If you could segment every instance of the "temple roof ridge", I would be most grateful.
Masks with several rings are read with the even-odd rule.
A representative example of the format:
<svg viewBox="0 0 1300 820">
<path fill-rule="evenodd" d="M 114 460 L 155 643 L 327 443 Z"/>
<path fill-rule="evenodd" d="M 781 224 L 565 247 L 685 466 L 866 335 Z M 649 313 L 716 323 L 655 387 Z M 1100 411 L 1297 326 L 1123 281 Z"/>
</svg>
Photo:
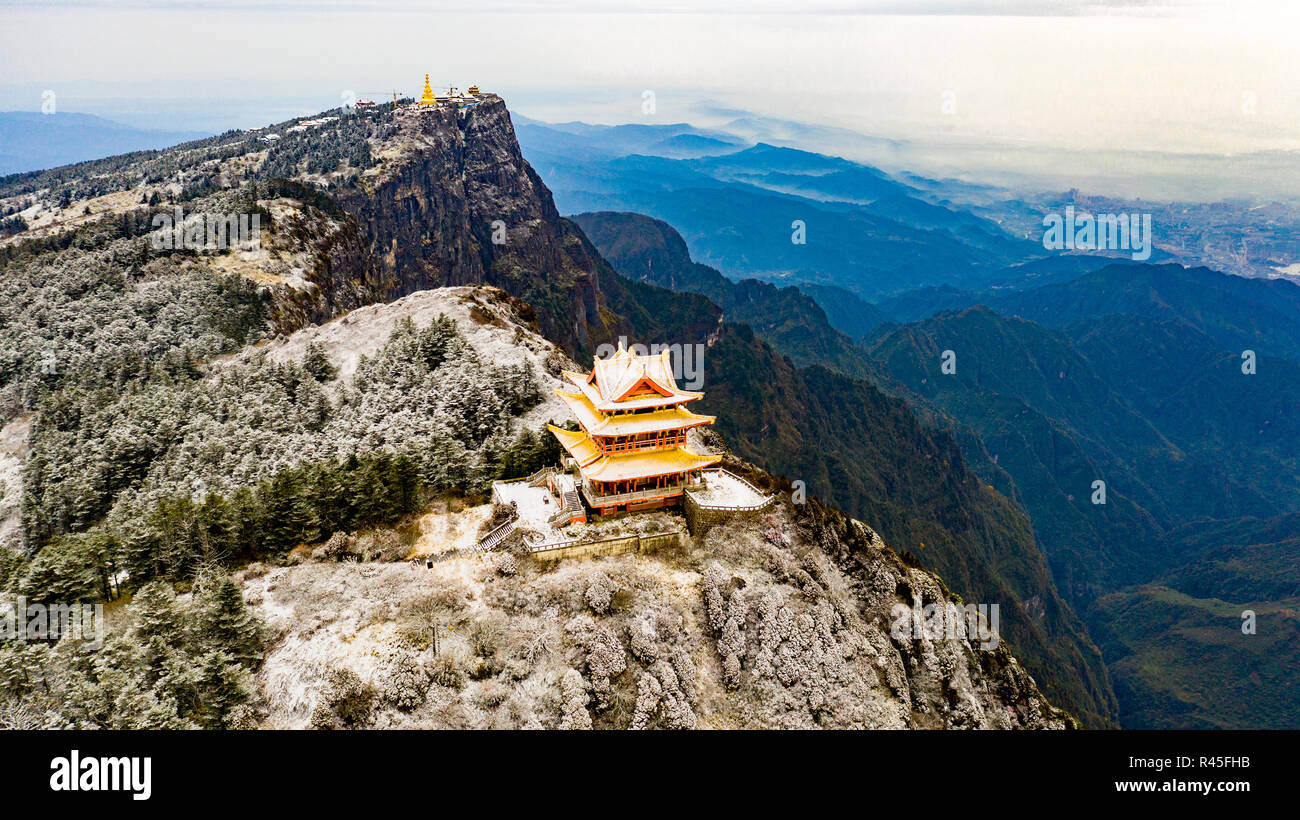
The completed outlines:
<svg viewBox="0 0 1300 820">
<path fill-rule="evenodd" d="M 677 385 L 672 366 L 670 350 L 664 349 L 658 353 L 642 356 L 635 353 L 620 341 L 619 347 L 614 354 L 606 358 L 594 357 L 592 371 L 581 378 L 589 385 L 593 385 L 599 396 L 598 404 L 604 405 L 627 400 L 629 394 L 643 381 L 665 398 L 674 397 L 682 401 L 699 398 L 702 394 L 681 390 Z M 572 377 L 565 373 L 566 377 L 573 381 Z"/>
</svg>

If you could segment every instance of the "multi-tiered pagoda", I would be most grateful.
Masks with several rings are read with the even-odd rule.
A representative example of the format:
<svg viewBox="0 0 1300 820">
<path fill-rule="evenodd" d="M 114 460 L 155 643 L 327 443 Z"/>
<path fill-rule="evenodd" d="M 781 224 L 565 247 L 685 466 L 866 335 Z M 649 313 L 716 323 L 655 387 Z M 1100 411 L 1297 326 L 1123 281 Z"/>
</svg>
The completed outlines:
<svg viewBox="0 0 1300 820">
<path fill-rule="evenodd" d="M 575 462 L 581 475 L 581 492 L 589 506 L 604 514 L 625 510 L 645 510 L 679 503 L 686 487 L 698 485 L 705 468 L 719 461 L 719 457 L 694 453 L 685 444 L 688 429 L 713 423 L 714 417 L 692 413 L 685 405 L 703 397 L 703 393 L 678 389 L 668 353 L 645 356 L 633 355 L 621 343 L 617 352 L 607 359 L 595 358 L 591 374 L 564 372 L 563 376 L 575 389 L 556 389 L 556 393 L 574 413 L 582 429 L 578 432 L 548 426 Z"/>
</svg>

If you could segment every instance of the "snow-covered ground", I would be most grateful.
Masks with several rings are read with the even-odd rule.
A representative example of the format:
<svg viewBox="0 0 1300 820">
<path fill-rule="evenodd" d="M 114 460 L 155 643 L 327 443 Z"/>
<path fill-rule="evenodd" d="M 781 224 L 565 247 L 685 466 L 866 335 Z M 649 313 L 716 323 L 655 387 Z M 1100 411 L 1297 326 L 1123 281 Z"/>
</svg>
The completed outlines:
<svg viewBox="0 0 1300 820">
<path fill-rule="evenodd" d="M 748 483 L 724 470 L 708 470 L 704 472 L 705 488 L 700 490 L 691 490 L 691 494 L 703 507 L 746 507 L 759 505 L 770 497 L 759 492 Z"/>
<path fill-rule="evenodd" d="M 494 486 L 497 493 L 506 504 L 514 502 L 518 510 L 520 527 L 541 533 L 546 541 L 558 540 L 562 537 L 559 530 L 553 528 L 547 520 L 563 507 L 563 502 L 552 494 L 546 486 L 532 487 L 525 482 L 499 482 Z"/>
<path fill-rule="evenodd" d="M 419 534 L 409 558 L 423 558 L 470 547 L 477 541 L 479 528 L 490 517 L 492 509 L 489 503 L 466 508 L 458 508 L 459 500 L 437 501 L 417 521 Z"/>
<path fill-rule="evenodd" d="M 425 327 L 442 314 L 456 321 L 459 331 L 479 356 L 498 365 L 527 362 L 534 371 L 542 388 L 542 402 L 520 417 L 524 426 L 534 429 L 548 421 L 562 422 L 570 416 L 569 410 L 550 389 L 563 384 L 545 371 L 544 362 L 558 348 L 542 336 L 519 326 L 507 306 L 493 298 L 493 291 L 483 287 L 461 286 L 419 291 L 392 302 L 359 308 L 323 324 L 304 328 L 289 336 L 251 347 L 223 359 L 220 364 L 248 361 L 260 353 L 277 362 L 301 361 L 310 343 L 319 344 L 339 373 L 335 385 L 346 382 L 355 372 L 362 356 L 372 356 L 384 345 L 399 321 L 410 318 L 417 327 Z M 566 358 L 564 367 L 578 369 L 576 365 Z M 483 321 L 483 316 L 491 316 L 501 322 Z"/>
<path fill-rule="evenodd" d="M 15 419 L 0 429 L 0 548 L 16 548 L 21 521 L 22 469 L 27 457 L 30 435 L 35 414 L 29 413 Z"/>
<path fill-rule="evenodd" d="M 327 668 L 334 665 L 346 665 L 367 680 L 374 680 L 401 649 L 403 629 L 428 629 L 425 624 L 409 625 L 406 610 L 438 588 L 439 578 L 456 579 L 480 564 L 465 559 L 436 565 L 436 572 L 427 572 L 421 564 L 315 564 L 276 568 L 245 581 L 245 598 L 266 622 L 275 643 L 257 677 L 272 707 L 265 728 L 305 728 L 323 685 Z"/>
</svg>

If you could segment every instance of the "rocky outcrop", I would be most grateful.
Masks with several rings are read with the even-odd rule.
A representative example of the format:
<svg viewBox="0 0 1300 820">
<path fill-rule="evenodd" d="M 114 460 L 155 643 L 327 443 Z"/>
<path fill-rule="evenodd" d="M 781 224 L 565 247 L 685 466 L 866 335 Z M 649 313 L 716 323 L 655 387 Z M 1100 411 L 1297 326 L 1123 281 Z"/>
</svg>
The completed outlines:
<svg viewBox="0 0 1300 820">
<path fill-rule="evenodd" d="M 261 218 L 259 253 L 203 251 L 182 261 L 226 273 L 240 273 L 270 290 L 273 331 L 285 334 L 367 304 L 390 301 L 418 291 L 447 286 L 493 285 L 528 303 L 539 330 L 579 359 L 588 358 L 598 345 L 624 335 L 646 341 L 700 341 L 714 329 L 720 312 L 703 297 L 680 297 L 619 278 L 576 225 L 560 216 L 548 189 L 522 156 L 505 102 L 491 96 L 470 108 L 404 106 L 346 120 L 335 128 L 290 135 L 272 150 L 233 131 L 200 150 L 176 150 L 114 166 L 112 176 L 95 176 L 96 185 L 125 189 L 93 202 L 104 236 L 144 236 L 148 229 L 121 229 L 109 222 L 132 216 L 131 224 L 148 225 L 154 209 L 170 214 L 173 204 L 187 214 L 258 214 Z M 138 188 L 141 177 L 160 180 Z M 94 174 L 97 164 L 88 162 L 82 170 Z M 10 208 L 19 200 L 0 197 Z M 76 223 L 85 232 L 96 224 Z M 672 305 L 653 304 L 668 297 Z"/>
<path fill-rule="evenodd" d="M 367 724 L 379 728 L 845 728 L 945 728 L 1050 729 L 1074 727 L 1073 719 L 1049 703 L 1003 642 L 991 646 L 972 636 L 898 634 L 899 615 L 918 605 L 960 606 L 936 576 L 903 562 L 870 528 L 818 505 L 792 505 L 787 498 L 759 518 L 726 522 L 680 550 L 561 561 L 552 567 L 526 560 L 499 562 L 463 556 L 432 564 L 336 563 L 325 559 L 246 574 L 245 593 L 278 638 L 258 676 L 266 702 L 264 727 L 304 727 L 335 670 L 347 670 L 381 693 L 418 671 L 411 696 L 378 703 Z M 429 639 L 430 618 L 443 625 L 436 646 Z M 655 524 L 672 525 L 674 514 L 656 513 Z"/>
<path fill-rule="evenodd" d="M 333 217 L 310 205 L 279 200 L 263 204 L 275 207 L 277 217 L 270 231 L 266 232 L 261 254 L 245 261 L 236 252 L 226 264 L 269 286 L 271 292 L 269 320 L 278 333 L 289 333 L 308 325 L 324 322 L 340 314 L 383 299 L 385 291 L 372 259 L 369 239 L 355 222 L 340 214 Z"/>
<path fill-rule="evenodd" d="M 1075 728 L 1078 721 L 1049 703 L 1000 635 L 990 641 L 987 636 L 999 633 L 998 619 L 982 621 L 982 635 L 944 628 L 944 635 L 933 635 L 933 621 L 924 624 L 916 617 L 928 607 L 961 618 L 973 608 L 948 590 L 942 579 L 899 556 L 868 526 L 814 500 L 791 507 L 798 536 L 792 537 L 770 527 L 762 535 L 767 542 L 802 544 L 816 559 L 808 565 L 809 576 L 801 580 L 803 589 L 824 587 L 832 596 L 841 579 L 856 605 L 856 614 L 873 646 L 889 645 L 875 660 L 883 678 L 912 707 L 911 726 L 940 728 Z M 826 563 L 819 575 L 817 568 L 824 555 Z"/>
<path fill-rule="evenodd" d="M 361 177 L 357 185 L 339 190 L 336 198 L 370 240 L 371 255 L 387 300 L 419 290 L 450 285 L 492 284 L 532 304 L 543 332 L 576 353 L 588 352 L 618 329 L 618 317 L 609 314 L 601 294 L 601 276 L 610 270 L 575 226 L 560 217 L 548 190 L 522 156 L 505 104 L 496 97 L 468 109 L 401 108 L 392 114 L 393 131 L 371 147 L 379 164 Z"/>
</svg>

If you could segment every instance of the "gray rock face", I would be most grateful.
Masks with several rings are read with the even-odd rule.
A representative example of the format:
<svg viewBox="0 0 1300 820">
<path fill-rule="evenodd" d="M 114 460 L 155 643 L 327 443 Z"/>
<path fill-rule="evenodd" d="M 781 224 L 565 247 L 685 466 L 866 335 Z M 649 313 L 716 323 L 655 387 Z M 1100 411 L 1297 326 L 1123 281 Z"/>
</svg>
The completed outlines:
<svg viewBox="0 0 1300 820">
<path fill-rule="evenodd" d="M 365 176 L 360 186 L 341 191 L 337 198 L 370 240 L 373 263 L 382 281 L 385 300 L 418 290 L 451 285 L 492 284 L 533 304 L 541 331 L 575 352 L 589 350 L 608 335 L 601 316 L 600 272 L 608 268 L 577 229 L 558 214 L 549 191 L 522 156 L 504 102 L 495 98 L 467 110 L 406 108 L 393 113 L 394 132 L 371 148 L 380 163 L 380 174 Z"/>
<path fill-rule="evenodd" d="M 936 604 L 952 615 L 963 607 L 935 575 L 906 564 L 869 528 L 813 501 L 803 505 L 785 505 L 756 522 L 739 522 L 709 531 L 702 546 L 709 563 L 701 584 L 704 611 L 721 662 L 723 683 L 743 725 L 779 728 L 1071 728 L 1074 720 L 1050 704 L 1004 644 L 966 633 L 963 626 L 928 635 L 921 621 L 913 632 L 909 613 L 919 606 Z"/>
</svg>

